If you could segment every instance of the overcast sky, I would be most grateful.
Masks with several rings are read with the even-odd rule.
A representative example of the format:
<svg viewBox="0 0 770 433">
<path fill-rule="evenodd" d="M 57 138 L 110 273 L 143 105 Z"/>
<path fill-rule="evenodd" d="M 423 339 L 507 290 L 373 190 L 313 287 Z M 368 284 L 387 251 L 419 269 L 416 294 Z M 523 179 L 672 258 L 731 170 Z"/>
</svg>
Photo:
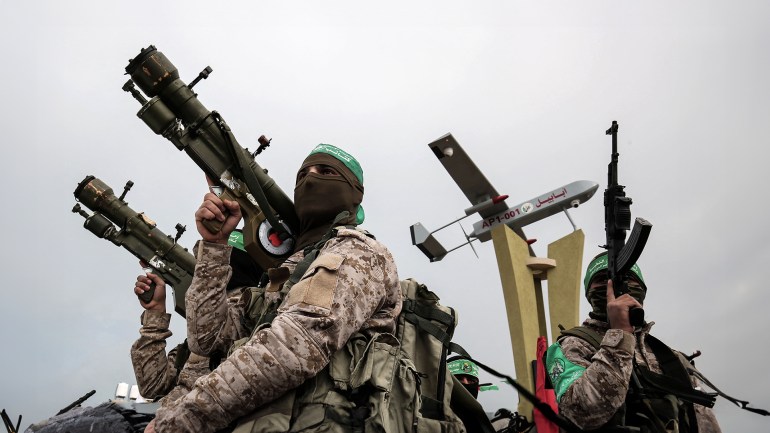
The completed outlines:
<svg viewBox="0 0 770 433">
<path fill-rule="evenodd" d="M 596 196 L 571 214 L 586 236 L 586 256 L 593 256 L 604 241 L 602 198 L 611 141 L 603 134 L 613 120 L 619 121 L 620 179 L 633 201 L 632 213 L 655 224 L 640 263 L 650 290 L 644 307 L 658 337 L 686 354 L 701 349 L 698 368 L 725 392 L 770 409 L 767 331 L 767 289 L 763 270 L 770 261 L 770 231 L 766 224 L 770 55 L 770 5 L 763 1 L 583 1 L 265 2 L 142 1 L 120 2 L 74 1 L 0 1 L 2 166 L 4 247 L 0 252 L 4 280 L 0 316 L 0 404 L 14 420 L 22 413 L 24 426 L 52 415 L 93 388 L 98 392 L 88 402 L 94 405 L 111 397 L 118 382 L 135 383 L 128 353 L 138 333 L 141 308 L 131 290 L 139 265 L 129 253 L 84 231 L 82 218 L 71 213 L 74 187 L 87 175 L 96 175 L 119 193 L 127 179 L 136 183 L 126 199 L 135 210 L 145 212 L 168 234 L 178 221 L 190 228 L 179 243 L 191 248 L 197 238 L 192 216 L 206 190 L 201 172 L 192 161 L 136 118 L 138 103 L 122 90 L 126 62 L 150 43 L 165 53 L 188 83 L 208 64 L 215 72 L 195 88 L 203 104 L 222 113 L 242 145 L 253 149 L 262 133 L 273 138 L 273 144 L 258 160 L 290 196 L 295 172 L 307 152 L 318 142 L 335 144 L 355 155 L 365 169 L 367 227 L 394 252 L 402 279 L 412 277 L 427 284 L 460 313 L 456 340 L 486 364 L 514 375 L 500 281 L 492 243 L 476 244 L 479 260 L 467 246 L 432 265 L 410 241 L 408 226 L 418 221 L 433 229 L 460 216 L 469 204 L 426 145 L 450 131 L 511 206 L 581 178 L 601 183 Z M 719 399 L 715 409 L 724 431 L 767 431 L 770 421 Z M 573 230 L 562 214 L 525 228 L 537 254 L 544 257 L 547 245 Z M 517 394 L 503 386 L 480 397 L 487 411 L 516 406 Z M 449 247 L 463 242 L 462 230 L 452 226 L 439 237 Z M 172 318 L 173 345 L 185 338 L 183 320 Z"/>
</svg>

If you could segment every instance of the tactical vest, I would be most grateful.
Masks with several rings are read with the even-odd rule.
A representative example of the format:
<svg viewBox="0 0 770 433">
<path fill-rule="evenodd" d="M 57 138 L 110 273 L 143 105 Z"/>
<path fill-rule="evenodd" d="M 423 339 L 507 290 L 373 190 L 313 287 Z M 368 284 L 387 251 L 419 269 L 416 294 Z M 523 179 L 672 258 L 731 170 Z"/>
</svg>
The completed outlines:
<svg viewBox="0 0 770 433">
<path fill-rule="evenodd" d="M 684 365 L 687 361 L 682 355 L 674 351 L 659 340 L 648 334 L 644 337 L 657 360 L 663 373 L 655 373 L 645 366 L 634 363 L 629 389 L 625 402 L 605 425 L 594 431 L 601 432 L 633 432 L 650 433 L 655 432 L 698 433 L 698 428 L 694 404 L 713 408 L 716 396 L 694 389 L 687 370 Z M 601 345 L 602 337 L 599 333 L 589 327 L 579 326 L 568 330 L 561 331 L 562 336 L 572 336 L 580 338 L 588 342 L 598 351 Z"/>
<path fill-rule="evenodd" d="M 409 279 L 400 282 L 403 296 L 403 305 L 394 334 L 378 333 L 371 337 L 358 333 L 351 336 L 346 345 L 332 355 L 329 365 L 302 385 L 238 421 L 233 433 L 312 432 L 408 432 L 463 433 L 468 431 L 454 410 L 452 398 L 464 392 L 470 396 L 462 386 L 456 386 L 453 376 L 446 371 L 446 356 L 452 349 L 460 350 L 450 342 L 457 320 L 453 309 L 439 304 L 439 298 L 424 285 Z M 248 306 L 244 318 L 255 332 L 269 325 L 276 315 L 279 305 L 292 286 L 302 277 L 326 241 L 336 235 L 336 229 L 305 252 L 305 257 L 290 275 L 273 269 L 270 284 L 263 288 L 250 288 L 247 297 Z M 477 406 L 486 428 L 469 430 L 489 432 L 493 431 L 480 406 L 473 400 Z M 250 339 L 246 337 L 235 344 L 232 350 Z M 270 294 L 280 293 L 279 300 Z"/>
</svg>

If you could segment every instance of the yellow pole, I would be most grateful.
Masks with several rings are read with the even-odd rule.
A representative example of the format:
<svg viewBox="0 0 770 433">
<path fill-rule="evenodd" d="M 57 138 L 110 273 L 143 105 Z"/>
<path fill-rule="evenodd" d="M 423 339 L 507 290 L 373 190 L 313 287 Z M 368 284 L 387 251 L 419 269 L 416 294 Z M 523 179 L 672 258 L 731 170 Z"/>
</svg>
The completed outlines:
<svg viewBox="0 0 770 433">
<path fill-rule="evenodd" d="M 540 334 L 540 326 L 538 318 L 538 306 L 533 275 L 526 265 L 530 256 L 527 243 L 506 226 L 501 224 L 493 228 L 491 232 L 499 269 L 507 315 L 517 381 L 534 393 L 532 371 L 529 363 L 536 357 L 536 346 L 537 338 Z M 518 412 L 532 419 L 532 404 L 524 399 L 519 399 Z"/>
<path fill-rule="evenodd" d="M 559 334 L 558 325 L 562 324 L 566 329 L 577 325 L 579 320 L 580 280 L 582 269 L 582 255 L 585 237 L 582 231 L 578 230 L 548 245 L 548 258 L 531 257 L 527 243 L 506 226 L 501 224 L 493 228 L 491 232 L 499 269 L 507 315 L 516 376 L 519 383 L 534 393 L 534 381 L 530 362 L 536 358 L 536 343 L 538 337 L 547 333 L 544 302 L 542 293 L 541 280 L 548 279 L 548 309 L 551 326 L 551 335 L 554 340 Z M 520 399 L 517 411 L 531 419 L 533 406 L 528 400 Z"/>
<path fill-rule="evenodd" d="M 559 265 L 548 271 L 548 299 L 552 342 L 561 334 L 558 325 L 560 324 L 569 329 L 579 324 L 579 304 L 581 296 L 581 288 L 582 260 L 585 237 L 582 230 L 576 230 L 570 234 L 548 245 L 548 257 L 555 260 Z"/>
</svg>

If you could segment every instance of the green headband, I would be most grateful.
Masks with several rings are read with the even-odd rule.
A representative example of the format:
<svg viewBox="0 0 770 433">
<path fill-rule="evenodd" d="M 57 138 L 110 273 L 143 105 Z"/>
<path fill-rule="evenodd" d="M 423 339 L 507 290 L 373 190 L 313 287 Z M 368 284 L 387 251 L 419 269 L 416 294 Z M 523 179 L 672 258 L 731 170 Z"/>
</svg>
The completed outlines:
<svg viewBox="0 0 770 433">
<path fill-rule="evenodd" d="M 469 375 L 478 378 L 478 366 L 471 361 L 464 359 L 457 359 L 447 363 L 447 366 L 451 374 L 456 375 L 460 374 L 463 375 Z"/>
<path fill-rule="evenodd" d="M 324 143 L 318 145 L 310 152 L 308 156 L 318 153 L 328 154 L 342 162 L 356 178 L 362 186 L 364 185 L 363 174 L 363 169 L 357 160 L 351 155 L 338 147 L 328 144 L 322 144 Z M 362 224 L 365 219 L 365 215 L 363 207 L 360 204 L 356 210 L 356 219 L 355 223 L 358 225 Z"/>
<path fill-rule="evenodd" d="M 607 253 L 602 253 L 602 254 L 594 258 L 587 267 L 584 283 L 585 291 L 587 292 L 591 281 L 596 274 L 602 271 L 606 271 L 608 268 L 608 257 Z M 638 264 L 634 264 L 630 270 L 644 287 L 646 290 L 646 286 L 641 271 Z"/>
<path fill-rule="evenodd" d="M 363 175 L 363 171 L 357 160 L 351 155 L 338 147 L 328 144 L 319 144 L 311 151 L 309 155 L 317 153 L 323 153 L 331 155 L 342 162 L 355 176 L 362 185 L 364 184 Z"/>
<path fill-rule="evenodd" d="M 228 241 L 228 245 L 243 251 L 246 252 L 243 240 L 243 236 L 242 232 L 234 230 L 230 234 Z"/>
</svg>

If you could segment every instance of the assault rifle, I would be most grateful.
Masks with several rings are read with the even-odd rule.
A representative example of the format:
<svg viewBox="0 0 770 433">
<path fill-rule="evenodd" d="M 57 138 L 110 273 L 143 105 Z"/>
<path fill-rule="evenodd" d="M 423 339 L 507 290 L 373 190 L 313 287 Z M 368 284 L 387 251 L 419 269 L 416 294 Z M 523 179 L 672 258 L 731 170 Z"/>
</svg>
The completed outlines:
<svg viewBox="0 0 770 433">
<path fill-rule="evenodd" d="M 59 411 L 56 415 L 60 415 L 65 413 L 76 407 L 80 406 L 84 402 L 96 393 L 96 390 L 92 390 L 87 393 Z"/>
<path fill-rule="evenodd" d="M 612 148 L 611 161 L 608 165 L 608 186 L 604 194 L 606 243 L 603 247 L 608 250 L 608 278 L 612 280 L 616 297 L 627 292 L 627 273 L 636 262 L 640 256 L 648 239 L 653 224 L 642 218 L 636 218 L 633 229 L 626 244 L 626 231 L 630 229 L 631 216 L 630 207 L 632 199 L 626 196 L 624 190 L 625 186 L 618 184 L 618 162 L 617 139 L 618 125 L 617 121 L 613 121 L 611 127 L 606 131 L 606 135 L 612 135 Z M 629 315 L 630 321 L 633 326 L 641 326 L 644 322 L 644 310 L 637 307 L 630 310 Z"/>
<path fill-rule="evenodd" d="M 240 146 L 220 114 L 215 111 L 209 111 L 199 100 L 192 88 L 201 80 L 207 78 L 213 70 L 208 66 L 188 85 L 181 80 L 177 68 L 151 44 L 131 60 L 125 70 L 132 77 L 123 85 L 123 90 L 130 93 L 143 106 L 137 114 L 151 130 L 169 140 L 180 150 L 184 150 L 190 157 L 219 187 L 220 197 L 238 202 L 243 212 L 245 222 L 243 232 L 245 249 L 259 266 L 264 269 L 275 267 L 292 253 L 294 241 L 291 233 L 297 233 L 299 225 L 293 203 L 258 164 L 253 158 L 271 142 L 260 136 L 260 147 L 253 154 Z M 207 228 L 216 233 L 222 226 L 219 222 L 207 223 Z M 149 100 L 135 89 L 134 85 L 139 87 Z"/>
<path fill-rule="evenodd" d="M 77 187 L 74 192 L 76 199 L 92 210 L 93 214 L 89 215 L 76 203 L 71 212 L 77 213 L 85 218 L 84 227 L 98 237 L 111 241 L 115 245 L 123 247 L 152 268 L 154 273 L 160 276 L 165 282 L 173 287 L 173 294 L 176 312 L 185 318 L 185 294 L 191 283 L 195 265 L 195 258 L 188 250 L 176 243 L 186 228 L 180 224 L 176 225 L 177 234 L 174 238 L 165 234 L 156 227 L 156 223 L 143 213 L 138 213 L 129 207 L 124 199 L 134 182 L 128 181 L 121 196 L 117 198 L 109 186 L 94 176 L 87 176 Z M 150 302 L 154 292 L 154 284 L 150 290 L 139 296 L 145 302 Z"/>
</svg>

